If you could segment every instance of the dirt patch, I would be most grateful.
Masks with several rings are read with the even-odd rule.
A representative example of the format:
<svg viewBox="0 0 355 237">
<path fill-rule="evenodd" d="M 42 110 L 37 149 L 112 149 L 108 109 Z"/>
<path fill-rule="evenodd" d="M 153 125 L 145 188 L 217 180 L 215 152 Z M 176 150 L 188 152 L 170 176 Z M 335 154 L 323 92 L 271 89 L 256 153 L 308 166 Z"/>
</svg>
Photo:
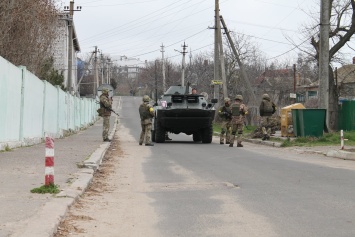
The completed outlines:
<svg viewBox="0 0 355 237">
<path fill-rule="evenodd" d="M 89 207 L 87 200 L 93 197 L 97 197 L 102 195 L 102 193 L 112 191 L 112 187 L 110 187 L 109 182 L 110 176 L 113 174 L 116 167 L 119 163 L 119 157 L 122 157 L 123 153 L 120 148 L 120 143 L 118 138 L 111 142 L 111 144 L 103 159 L 102 163 L 99 168 L 94 174 L 93 179 L 91 183 L 83 195 L 70 208 L 64 220 L 58 225 L 57 231 L 54 235 L 54 237 L 64 237 L 71 236 L 77 234 L 82 234 L 87 231 L 79 227 L 75 224 L 82 221 L 85 222 L 95 221 L 95 219 L 90 216 L 82 215 L 75 215 L 72 210 L 81 210 Z"/>
</svg>

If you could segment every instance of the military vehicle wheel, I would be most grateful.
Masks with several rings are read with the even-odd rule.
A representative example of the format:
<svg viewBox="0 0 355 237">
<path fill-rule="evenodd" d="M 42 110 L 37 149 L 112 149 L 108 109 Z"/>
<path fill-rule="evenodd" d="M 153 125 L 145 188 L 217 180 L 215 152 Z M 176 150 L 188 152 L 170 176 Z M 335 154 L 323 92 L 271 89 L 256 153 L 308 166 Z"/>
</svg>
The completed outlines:
<svg viewBox="0 0 355 237">
<path fill-rule="evenodd" d="M 202 140 L 201 135 L 199 132 L 195 132 L 197 133 L 193 133 L 193 141 L 196 142 L 200 142 Z"/>
<path fill-rule="evenodd" d="M 159 122 L 157 122 L 155 128 L 155 142 L 160 143 L 164 143 L 165 141 L 165 131 L 161 126 Z"/>
<path fill-rule="evenodd" d="M 211 143 L 212 141 L 213 128 L 211 124 L 210 126 L 202 130 L 201 139 L 202 137 L 202 143 Z"/>
</svg>

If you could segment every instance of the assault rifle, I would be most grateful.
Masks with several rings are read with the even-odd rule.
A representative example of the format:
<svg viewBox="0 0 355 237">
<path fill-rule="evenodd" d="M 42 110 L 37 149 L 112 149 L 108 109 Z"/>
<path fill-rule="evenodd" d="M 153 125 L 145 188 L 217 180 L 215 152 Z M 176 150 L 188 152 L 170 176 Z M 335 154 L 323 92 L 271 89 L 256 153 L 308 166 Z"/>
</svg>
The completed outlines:
<svg viewBox="0 0 355 237">
<path fill-rule="evenodd" d="M 101 105 L 103 105 L 101 106 L 107 110 L 111 111 L 112 112 L 118 116 L 119 116 L 119 114 L 110 108 L 105 107 L 105 106 L 98 101 L 96 101 L 96 103 Z"/>
<path fill-rule="evenodd" d="M 119 116 L 119 114 L 110 108 L 108 108 L 104 106 L 104 108 L 112 112 L 118 116 Z"/>
</svg>

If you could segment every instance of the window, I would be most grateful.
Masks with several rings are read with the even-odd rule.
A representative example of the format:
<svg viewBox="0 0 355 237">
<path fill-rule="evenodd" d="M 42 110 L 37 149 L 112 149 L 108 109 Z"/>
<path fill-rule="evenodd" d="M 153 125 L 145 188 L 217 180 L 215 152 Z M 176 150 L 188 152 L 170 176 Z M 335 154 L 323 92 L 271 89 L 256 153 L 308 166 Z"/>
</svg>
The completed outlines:
<svg viewBox="0 0 355 237">
<path fill-rule="evenodd" d="M 318 94 L 317 91 L 308 91 L 308 99 L 314 99 L 318 98 Z"/>
</svg>

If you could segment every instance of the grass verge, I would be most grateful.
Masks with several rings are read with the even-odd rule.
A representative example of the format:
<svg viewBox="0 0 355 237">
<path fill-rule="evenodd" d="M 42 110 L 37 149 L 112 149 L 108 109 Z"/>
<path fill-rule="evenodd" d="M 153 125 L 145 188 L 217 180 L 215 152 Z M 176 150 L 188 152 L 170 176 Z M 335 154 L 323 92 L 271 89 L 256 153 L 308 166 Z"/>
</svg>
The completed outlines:
<svg viewBox="0 0 355 237">
<path fill-rule="evenodd" d="M 297 146 L 329 146 L 340 145 L 341 140 L 340 139 L 340 132 L 334 132 L 330 133 L 327 133 L 320 137 L 298 137 L 293 140 L 289 139 L 282 141 L 282 147 Z M 345 141 L 344 142 L 345 146 L 355 146 L 355 131 L 344 131 L 344 137 Z"/>
<path fill-rule="evenodd" d="M 40 186 L 42 187 L 32 189 L 31 192 L 32 193 L 38 193 L 42 194 L 47 193 L 56 194 L 60 192 L 59 186 L 54 184 L 51 184 L 47 186 L 46 185 Z"/>
</svg>

